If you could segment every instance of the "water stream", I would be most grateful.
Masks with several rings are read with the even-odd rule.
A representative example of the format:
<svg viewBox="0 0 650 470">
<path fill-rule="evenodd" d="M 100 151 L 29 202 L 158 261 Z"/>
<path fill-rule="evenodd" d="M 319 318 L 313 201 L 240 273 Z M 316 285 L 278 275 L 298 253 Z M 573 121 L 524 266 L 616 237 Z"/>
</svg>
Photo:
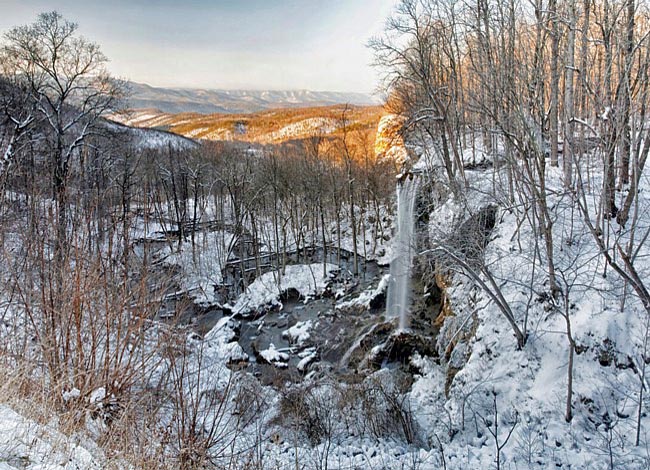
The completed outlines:
<svg viewBox="0 0 650 470">
<path fill-rule="evenodd" d="M 411 287 L 411 271 L 415 247 L 414 229 L 415 225 L 415 204 L 419 180 L 417 176 L 410 174 L 398 183 L 397 192 L 397 231 L 393 244 L 393 258 L 390 265 L 390 281 L 388 287 L 386 314 L 388 318 L 399 318 L 399 329 L 406 329 L 409 325 L 409 314 L 411 303 L 410 295 Z"/>
</svg>

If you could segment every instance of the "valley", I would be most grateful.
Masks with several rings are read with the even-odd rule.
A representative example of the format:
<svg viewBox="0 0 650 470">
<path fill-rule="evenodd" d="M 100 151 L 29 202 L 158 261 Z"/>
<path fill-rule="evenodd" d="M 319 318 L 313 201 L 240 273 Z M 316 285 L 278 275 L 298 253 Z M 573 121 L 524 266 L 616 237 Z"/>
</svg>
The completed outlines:
<svg viewBox="0 0 650 470">
<path fill-rule="evenodd" d="M 335 92 L 303 90 L 228 90 L 156 87 L 130 81 L 124 84 L 131 96 L 129 105 L 130 109 L 155 109 L 162 113 L 178 114 L 182 113 L 221 114 L 249 114 L 272 109 L 288 109 L 332 106 L 347 103 L 354 106 L 376 106 L 382 104 L 382 100 L 369 94 L 349 92 Z"/>
<path fill-rule="evenodd" d="M 647 367 L 650 362 L 650 125 L 650 8 L 635 0 L 488 0 L 472 3 L 429 0 L 363 0 L 348 2 L 212 2 L 103 5 L 62 0 L 66 12 L 79 12 L 88 27 L 51 10 L 3 32 L 0 48 L 0 470 L 543 470 L 650 470 L 650 406 Z M 7 16 L 18 25 L 33 3 L 8 0 Z M 115 66 L 101 50 L 117 54 Z M 85 36 L 93 31 L 106 47 Z M 134 78 L 115 78 L 127 68 Z"/>
</svg>

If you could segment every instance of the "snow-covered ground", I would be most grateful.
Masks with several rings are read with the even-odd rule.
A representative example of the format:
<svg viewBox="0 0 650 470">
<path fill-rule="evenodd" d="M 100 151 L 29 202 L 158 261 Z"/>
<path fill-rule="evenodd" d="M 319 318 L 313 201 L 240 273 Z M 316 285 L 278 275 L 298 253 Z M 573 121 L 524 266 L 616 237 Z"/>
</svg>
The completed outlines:
<svg viewBox="0 0 650 470">
<path fill-rule="evenodd" d="M 196 234 L 194 243 L 187 241 L 180 246 L 176 243 L 166 246 L 159 255 L 166 264 L 179 267 L 181 271 L 178 277 L 181 288 L 189 294 L 196 303 L 208 305 L 218 303 L 215 294 L 215 286 L 222 282 L 222 272 L 230 254 L 230 249 L 235 238 L 232 234 L 221 231 L 214 231 L 210 232 L 200 232 Z"/>
<path fill-rule="evenodd" d="M 648 316 L 639 301 L 617 274 L 608 268 L 570 193 L 564 192 L 562 171 L 551 167 L 547 169 L 548 204 L 552 211 L 555 267 L 560 287 L 569 298 L 569 308 L 546 294 L 549 289 L 545 264 L 535 254 L 534 247 L 543 243 L 519 212 L 502 207 L 497 213 L 497 224 L 486 249 L 485 263 L 519 324 L 528 334 L 526 345 L 520 350 L 508 322 L 488 295 L 468 277 L 456 273 L 447 294 L 454 317 L 448 318 L 438 339 L 439 352 L 448 359 L 439 364 L 429 359 L 418 360 L 421 373 L 409 395 L 428 439 L 441 439 L 448 468 L 494 468 L 497 445 L 504 445 L 500 452 L 501 468 L 648 468 L 646 420 L 641 419 L 640 446 L 634 445 L 639 405 L 640 375 L 646 338 Z M 461 201 L 451 196 L 430 214 L 429 237 L 444 243 L 464 221 L 488 205 L 500 203 L 489 171 L 468 171 L 470 185 Z M 569 353 L 566 310 L 577 346 L 574 359 L 572 409 L 574 416 L 570 424 L 565 420 Z M 636 265 L 644 279 L 650 272 L 650 264 L 645 260 L 649 249 L 640 242 Z M 635 230 L 644 231 L 650 226 L 650 214 L 643 200 Z M 590 188 L 602 188 L 602 178 L 593 167 Z M 613 223 L 611 237 L 628 237 Z M 457 373 L 450 384 L 448 375 L 451 368 Z M 644 401 L 639 412 L 645 416 L 648 407 Z M 650 188 L 644 176 L 642 194 Z M 589 201 L 598 201 L 590 193 Z"/>
<path fill-rule="evenodd" d="M 386 367 L 360 381 L 369 387 L 359 392 L 358 385 L 315 380 L 281 390 L 258 386 L 267 409 L 237 429 L 241 439 L 233 440 L 226 458 L 243 465 L 253 448 L 263 468 L 345 468 L 460 470 L 495 468 L 498 453 L 500 468 L 650 469 L 648 423 L 647 384 L 644 376 L 650 317 L 633 291 L 605 262 L 572 193 L 564 191 L 562 171 L 549 166 L 546 170 L 548 203 L 552 217 L 556 275 L 565 300 L 550 296 L 543 241 L 529 221 L 526 193 L 509 201 L 504 171 L 493 170 L 487 155 L 468 151 L 463 154 L 466 163 L 486 165 L 484 170 L 466 170 L 467 184 L 459 197 L 439 191 L 427 213 L 428 250 L 437 245 L 453 247 L 467 222 L 490 206 L 495 210 L 495 227 L 489 234 L 483 258 L 486 269 L 477 276 L 500 295 L 513 314 L 515 323 L 527 333 L 525 346 L 518 347 L 512 328 L 492 297 L 465 271 L 446 265 L 453 274 L 442 272 L 446 310 L 437 342 L 438 359 L 414 354 L 409 363 L 413 383 Z M 64 434 L 55 424 L 40 424 L 0 404 L 0 469 L 92 469 L 106 466 L 101 452 L 85 440 Z M 256 379 L 227 367 L 249 359 L 237 340 L 239 322 L 226 316 L 203 338 L 190 334 L 182 345 L 188 347 L 185 372 L 193 378 L 200 397 L 218 396 L 226 403 L 216 416 L 214 410 L 202 410 L 215 419 L 222 419 L 229 431 L 243 396 L 229 395 L 233 381 L 239 385 Z M 213 285 L 220 283 L 222 270 L 230 254 L 234 236 L 222 229 L 198 234 L 196 243 L 170 244 L 159 252 L 165 263 L 180 268 L 181 287 L 201 303 L 214 303 Z M 231 306 L 235 315 L 282 307 L 282 294 L 295 290 L 305 302 L 323 294 L 339 265 L 316 263 L 295 265 L 260 275 Z M 650 230 L 650 180 L 642 177 L 635 223 L 636 235 L 612 222 L 603 226 L 607 236 L 625 246 L 635 243 L 634 262 L 642 280 L 650 278 L 650 252 L 644 238 Z M 350 224 L 341 225 L 341 247 L 386 263 L 392 257 L 388 239 L 369 221 L 353 247 Z M 287 418 L 285 394 L 301 386 L 310 406 L 327 426 L 316 438 L 298 431 L 297 418 Z M 387 276 L 354 298 L 337 304 L 335 315 L 347 315 L 349 310 L 370 308 L 370 303 L 386 291 Z M 292 344 L 313 346 L 317 322 L 303 321 L 286 328 L 283 334 Z M 585 199 L 594 218 L 603 180 L 596 163 L 589 170 Z M 566 422 L 569 350 L 568 323 L 576 345 L 573 368 L 572 421 Z M 271 343 L 259 356 L 279 369 L 287 366 L 288 355 Z M 398 401 L 402 430 L 392 422 L 372 422 L 367 406 L 379 416 L 394 416 L 393 402 Z M 440 169 L 423 159 L 415 166 L 421 179 L 436 178 Z M 136 228 L 137 235 L 152 238 L 165 231 L 160 222 Z M 317 357 L 315 348 L 301 350 L 298 368 L 302 373 Z M 171 425 L 172 405 L 160 410 L 161 427 Z M 161 358 L 158 378 L 175 365 Z M 268 235 L 266 249 L 274 250 L 280 242 Z M 66 401 L 81 398 L 72 390 L 66 390 Z M 389 211 L 382 207 L 380 217 L 389 221 Z M 208 207 L 203 221 L 215 217 Z M 392 426 L 392 433 L 372 426 Z M 4 317 L 3 334 L 11 334 Z M 638 429 L 640 445 L 634 445 Z M 619 205 L 626 192 L 619 192 Z M 99 392 L 89 399 L 100 400 Z M 4 249 L 12 250 L 10 239 Z"/>
<path fill-rule="evenodd" d="M 58 431 L 55 424 L 48 424 L 44 425 L 27 418 L 5 405 L 0 405 L 0 470 L 74 470 L 78 469 L 91 470 L 105 468 L 106 462 L 99 449 L 90 440 L 86 439 L 83 445 L 76 439 L 65 435 Z"/>
<path fill-rule="evenodd" d="M 274 271 L 266 273 L 256 279 L 238 299 L 232 309 L 234 314 L 245 314 L 261 307 L 282 307 L 280 297 L 282 293 L 292 290 L 296 290 L 305 301 L 314 296 L 322 294 L 328 283 L 332 273 L 338 270 L 337 265 L 317 263 L 309 265 L 291 265 L 286 267 L 284 271 Z"/>
<path fill-rule="evenodd" d="M 334 119 L 322 117 L 317 117 L 313 118 L 309 118 L 293 123 L 289 124 L 278 130 L 270 133 L 265 136 L 265 140 L 272 142 L 275 141 L 282 141 L 298 137 L 302 135 L 325 135 L 333 133 L 340 125 Z"/>
<path fill-rule="evenodd" d="M 342 310 L 361 307 L 368 310 L 372 301 L 380 295 L 386 293 L 390 276 L 389 274 L 385 274 L 382 278 L 378 285 L 365 290 L 357 297 L 353 299 L 337 303 L 335 308 Z"/>
</svg>

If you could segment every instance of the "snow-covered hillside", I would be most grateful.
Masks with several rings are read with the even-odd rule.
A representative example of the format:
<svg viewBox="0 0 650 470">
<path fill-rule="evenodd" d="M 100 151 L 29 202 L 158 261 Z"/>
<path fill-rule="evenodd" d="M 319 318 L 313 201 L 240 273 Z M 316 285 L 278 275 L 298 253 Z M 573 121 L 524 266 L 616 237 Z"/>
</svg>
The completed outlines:
<svg viewBox="0 0 650 470">
<path fill-rule="evenodd" d="M 400 400 L 403 420 L 413 419 L 408 432 L 399 427 L 383 435 L 369 435 L 354 429 L 364 417 L 362 410 L 342 411 L 338 388 L 363 395 L 366 386 L 383 396 L 382 406 L 389 406 L 398 376 L 386 369 L 371 372 L 361 388 L 311 378 L 314 389 L 306 396 L 313 407 L 330 406 L 329 418 L 334 420 L 314 446 L 295 445 L 295 430 L 282 426 L 273 429 L 282 439 L 267 448 L 266 458 L 285 469 L 298 459 L 303 465 L 326 465 L 332 468 L 369 468 L 472 469 L 495 468 L 498 457 L 498 468 L 647 469 L 646 434 L 647 403 L 639 396 L 646 383 L 643 374 L 648 318 L 639 299 L 605 262 L 572 195 L 563 189 L 562 171 L 551 167 L 546 175 L 554 222 L 553 237 L 559 242 L 555 259 L 561 293 L 555 298 L 548 293 L 548 278 L 535 252 L 537 233 L 518 218 L 518 212 L 502 200 L 502 188 L 493 186 L 493 169 L 467 170 L 468 185 L 462 196 L 454 196 L 443 189 L 436 204 L 429 206 L 426 253 L 445 243 L 453 244 L 468 222 L 489 207 L 497 210 L 483 251 L 485 270 L 466 270 L 448 257 L 439 257 L 451 264 L 439 268 L 446 278 L 443 291 L 446 305 L 437 321 L 442 325 L 437 341 L 438 357 L 411 354 L 410 363 L 413 379 Z M 512 311 L 514 321 L 525 333 L 525 344 L 521 348 L 493 293 Z M 650 274 L 647 247 L 637 245 L 637 268 L 643 278 Z M 644 208 L 650 201 L 642 197 L 636 229 L 650 228 L 650 212 Z M 570 339 L 576 343 L 571 372 L 570 422 L 567 418 Z M 435 168 L 420 164 L 424 171 L 419 178 L 437 180 Z M 601 188 L 600 174 L 592 168 L 590 187 Z M 630 237 L 630 232 L 611 225 L 612 237 Z M 370 290 L 359 298 L 358 305 L 377 295 Z M 282 396 L 272 414 L 283 413 Z M 644 177 L 641 192 L 650 191 L 650 182 Z M 355 306 L 355 301 L 340 305 L 345 309 Z M 264 352 L 278 357 L 279 352 L 274 349 Z M 386 288 L 384 278 L 376 289 Z M 634 445 L 639 430 L 640 445 Z M 481 162 L 490 157 L 479 155 Z"/>
<path fill-rule="evenodd" d="M 540 235 L 518 217 L 518 211 L 501 204 L 496 215 L 496 224 L 485 250 L 485 269 L 479 278 L 489 285 L 487 273 L 497 282 L 488 291 L 500 295 L 527 336 L 524 347 L 520 348 L 510 325 L 489 292 L 456 264 L 446 294 L 449 306 L 437 344 L 442 362 L 421 357 L 415 365 L 421 372 L 409 394 L 423 429 L 427 429 L 428 438 L 440 439 L 448 468 L 488 468 L 494 466 L 498 448 L 501 468 L 648 468 L 645 418 L 648 406 L 638 393 L 645 387 L 644 368 L 648 315 L 630 287 L 606 263 L 572 194 L 564 190 L 562 172 L 556 168 L 547 169 L 547 188 L 554 221 L 553 238 L 558 242 L 555 260 L 561 293 L 556 299 L 548 293 L 548 277 L 536 251 Z M 500 199 L 490 180 L 493 171 L 468 171 L 469 187 L 462 199 L 450 195 L 430 213 L 429 226 L 430 248 L 452 241 L 467 221 Z M 644 261 L 648 248 L 642 243 L 637 246 L 637 268 L 643 278 L 650 274 L 650 265 Z M 628 238 L 632 232 L 608 223 L 612 238 Z M 636 230 L 650 227 L 649 211 L 641 209 Z M 603 188 L 597 169 L 588 186 L 592 188 Z M 572 360 L 572 395 L 568 397 L 569 361 Z M 570 337 L 575 343 L 575 354 L 570 360 Z M 567 423 L 567 398 L 573 418 Z M 640 446 L 635 446 L 637 429 L 640 433 Z M 643 193 L 650 188 L 644 176 Z M 641 208 L 649 203 L 642 197 Z"/>
<path fill-rule="evenodd" d="M 112 130 L 118 133 L 126 133 L 133 144 L 140 149 L 160 149 L 171 148 L 177 150 L 185 150 L 197 147 L 197 143 L 186 137 L 165 131 L 149 128 L 140 128 L 127 126 L 110 121 L 107 125 Z"/>
</svg>

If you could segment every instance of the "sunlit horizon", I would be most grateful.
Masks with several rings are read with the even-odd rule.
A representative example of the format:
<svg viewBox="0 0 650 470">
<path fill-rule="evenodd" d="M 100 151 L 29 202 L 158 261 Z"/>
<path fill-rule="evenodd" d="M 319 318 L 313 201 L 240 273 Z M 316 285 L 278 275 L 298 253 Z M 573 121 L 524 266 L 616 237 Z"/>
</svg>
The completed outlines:
<svg viewBox="0 0 650 470">
<path fill-rule="evenodd" d="M 372 67 L 372 52 L 365 46 L 371 37 L 381 32 L 385 19 L 392 9 L 395 0 L 334 0 L 326 3 L 318 0 L 289 1 L 271 0 L 216 1 L 200 0 L 179 3 L 165 0 L 153 4 L 143 0 L 118 0 L 106 5 L 94 0 L 1 0 L 0 32 L 4 33 L 12 27 L 33 22 L 40 12 L 56 10 L 67 19 L 78 23 L 80 33 L 100 45 L 109 60 L 109 69 L 116 77 L 156 87 L 194 89 L 252 90 L 305 90 L 374 93 L 379 85 L 379 71 Z"/>
</svg>

